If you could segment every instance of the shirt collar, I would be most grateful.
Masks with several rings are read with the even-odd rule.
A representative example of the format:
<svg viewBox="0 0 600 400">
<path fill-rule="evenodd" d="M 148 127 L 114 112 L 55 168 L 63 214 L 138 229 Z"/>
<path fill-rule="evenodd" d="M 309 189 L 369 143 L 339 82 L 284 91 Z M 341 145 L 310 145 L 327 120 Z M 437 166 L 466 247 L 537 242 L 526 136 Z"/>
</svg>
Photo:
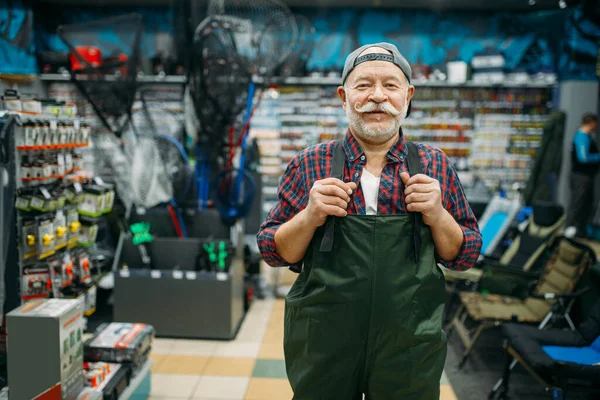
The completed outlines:
<svg viewBox="0 0 600 400">
<path fill-rule="evenodd" d="M 353 162 L 361 158 L 364 153 L 358 142 L 349 129 L 348 130 L 343 142 L 343 146 L 346 156 L 349 161 Z M 402 128 L 400 128 L 400 133 L 399 140 L 392 146 L 388 152 L 388 158 L 394 162 L 398 162 L 406 158 L 407 154 L 406 141 L 403 134 Z"/>
</svg>

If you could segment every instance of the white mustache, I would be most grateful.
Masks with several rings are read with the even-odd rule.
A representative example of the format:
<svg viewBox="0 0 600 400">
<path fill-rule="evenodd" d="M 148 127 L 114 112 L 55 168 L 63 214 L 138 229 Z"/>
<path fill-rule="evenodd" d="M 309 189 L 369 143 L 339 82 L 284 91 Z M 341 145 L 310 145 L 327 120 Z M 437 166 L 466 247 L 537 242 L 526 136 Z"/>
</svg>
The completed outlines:
<svg viewBox="0 0 600 400">
<path fill-rule="evenodd" d="M 402 112 L 398 110 L 390 103 L 388 102 L 381 103 L 369 102 L 363 106 L 359 103 L 355 103 L 354 107 L 356 111 L 360 113 L 379 112 L 383 112 L 389 114 L 393 116 L 399 116 Z"/>
</svg>

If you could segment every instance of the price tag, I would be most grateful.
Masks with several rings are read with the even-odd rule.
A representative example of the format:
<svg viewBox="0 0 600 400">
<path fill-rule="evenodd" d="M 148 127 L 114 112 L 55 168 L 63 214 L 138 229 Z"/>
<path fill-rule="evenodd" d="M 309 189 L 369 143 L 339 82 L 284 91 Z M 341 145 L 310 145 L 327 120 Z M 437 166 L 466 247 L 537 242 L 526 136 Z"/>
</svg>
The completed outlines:
<svg viewBox="0 0 600 400">
<path fill-rule="evenodd" d="M 176 270 L 174 271 L 173 272 L 173 279 L 183 279 L 184 274 L 182 273 L 184 272 Z"/>
<path fill-rule="evenodd" d="M 161 277 L 161 271 L 156 270 L 152 270 L 151 273 L 151 277 L 154 279 L 160 279 Z"/>
<path fill-rule="evenodd" d="M 44 187 L 40 187 L 40 191 L 44 197 L 44 198 L 48 200 L 52 198 L 52 197 L 48 190 Z"/>
<path fill-rule="evenodd" d="M 197 276 L 196 272 L 192 271 L 189 271 L 185 273 L 186 279 L 191 280 L 195 280 Z"/>
<path fill-rule="evenodd" d="M 76 192 L 77 193 L 81 193 L 83 190 L 82 186 L 79 181 L 75 181 L 73 185 Z"/>
<path fill-rule="evenodd" d="M 218 281 L 226 281 L 228 277 L 227 273 L 221 272 L 219 274 L 218 272 L 216 276 Z"/>
<path fill-rule="evenodd" d="M 130 277 L 130 273 L 129 270 L 123 269 L 119 271 L 119 273 L 120 277 L 124 278 L 128 278 Z"/>
<path fill-rule="evenodd" d="M 96 184 L 102 186 L 104 185 L 104 183 L 101 177 L 97 176 L 98 177 L 94 177 L 94 179 L 93 179 Z"/>
<path fill-rule="evenodd" d="M 54 131 L 57 130 L 57 120 L 53 118 L 51 119 L 50 120 L 50 129 Z"/>
</svg>

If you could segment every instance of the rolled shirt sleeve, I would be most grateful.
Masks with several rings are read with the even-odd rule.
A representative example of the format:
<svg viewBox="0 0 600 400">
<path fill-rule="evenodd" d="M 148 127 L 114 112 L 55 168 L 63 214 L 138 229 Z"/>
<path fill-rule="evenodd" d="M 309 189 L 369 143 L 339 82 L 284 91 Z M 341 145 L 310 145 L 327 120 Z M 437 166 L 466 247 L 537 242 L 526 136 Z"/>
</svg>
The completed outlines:
<svg viewBox="0 0 600 400">
<path fill-rule="evenodd" d="M 257 235 L 257 241 L 260 252 L 263 259 L 268 265 L 275 267 L 283 267 L 288 266 L 295 272 L 300 272 L 302 267 L 302 261 L 295 263 L 290 263 L 283 259 L 276 251 L 275 234 L 280 226 L 291 219 L 306 206 L 307 200 L 305 193 L 305 181 L 302 173 L 298 155 L 291 160 L 286 169 L 279 184 L 278 195 L 278 202 L 268 213 L 265 220 L 261 225 L 260 229 Z"/>
<path fill-rule="evenodd" d="M 453 261 L 448 261 L 438 258 L 438 262 L 448 269 L 456 271 L 466 271 L 475 265 L 480 254 L 482 246 L 482 238 L 477 221 L 468 202 L 461 183 L 453 166 L 448 162 L 448 167 L 446 173 L 446 194 L 443 193 L 444 199 L 444 206 L 448 212 L 452 215 L 460 227 L 463 233 L 463 242 L 458 256 Z"/>
</svg>

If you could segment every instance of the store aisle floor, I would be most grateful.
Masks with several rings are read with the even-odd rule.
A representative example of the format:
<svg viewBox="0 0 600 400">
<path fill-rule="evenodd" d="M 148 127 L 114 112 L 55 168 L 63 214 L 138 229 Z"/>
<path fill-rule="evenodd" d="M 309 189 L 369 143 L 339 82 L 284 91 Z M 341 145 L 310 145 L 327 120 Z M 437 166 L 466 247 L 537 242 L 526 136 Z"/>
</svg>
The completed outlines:
<svg viewBox="0 0 600 400">
<path fill-rule="evenodd" d="M 283 349 L 283 323 L 284 301 L 271 299 L 254 302 L 235 341 L 215 341 L 156 339 L 153 346 L 152 358 L 154 362 L 153 367 L 151 400 L 173 400 L 178 399 L 213 400 L 221 399 L 234 400 L 288 400 L 292 398 L 292 392 L 286 377 Z M 441 384 L 441 400 L 457 400 L 444 375 Z"/>
</svg>

